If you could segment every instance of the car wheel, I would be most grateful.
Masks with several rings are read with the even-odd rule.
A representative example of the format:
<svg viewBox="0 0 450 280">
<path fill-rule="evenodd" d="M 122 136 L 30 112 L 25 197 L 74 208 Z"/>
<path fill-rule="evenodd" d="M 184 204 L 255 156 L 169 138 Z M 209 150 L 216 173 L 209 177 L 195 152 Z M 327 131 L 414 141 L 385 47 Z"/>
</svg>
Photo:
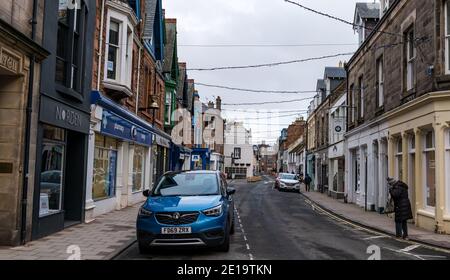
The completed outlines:
<svg viewBox="0 0 450 280">
<path fill-rule="evenodd" d="M 149 246 L 145 245 L 140 242 L 138 243 L 139 253 L 142 254 L 149 254 L 150 252 L 151 251 Z"/>
<path fill-rule="evenodd" d="M 218 248 L 219 251 L 222 252 L 229 252 L 230 246 L 230 231 L 226 230 L 228 231 L 225 231 L 225 236 L 224 241 Z"/>
<path fill-rule="evenodd" d="M 231 224 L 230 234 L 233 235 L 235 232 L 235 225 L 234 218 L 233 216 L 232 226 Z"/>
</svg>

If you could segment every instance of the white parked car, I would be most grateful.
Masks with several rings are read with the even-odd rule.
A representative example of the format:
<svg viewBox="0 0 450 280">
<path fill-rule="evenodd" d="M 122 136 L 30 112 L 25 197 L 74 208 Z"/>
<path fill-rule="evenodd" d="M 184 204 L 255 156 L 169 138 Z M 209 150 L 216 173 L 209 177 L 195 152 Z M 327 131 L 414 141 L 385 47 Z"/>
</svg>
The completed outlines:
<svg viewBox="0 0 450 280">
<path fill-rule="evenodd" d="M 288 190 L 293 191 L 300 192 L 300 181 L 298 175 L 294 174 L 286 173 L 279 173 L 279 174 L 275 182 L 275 188 L 279 190 Z"/>
</svg>

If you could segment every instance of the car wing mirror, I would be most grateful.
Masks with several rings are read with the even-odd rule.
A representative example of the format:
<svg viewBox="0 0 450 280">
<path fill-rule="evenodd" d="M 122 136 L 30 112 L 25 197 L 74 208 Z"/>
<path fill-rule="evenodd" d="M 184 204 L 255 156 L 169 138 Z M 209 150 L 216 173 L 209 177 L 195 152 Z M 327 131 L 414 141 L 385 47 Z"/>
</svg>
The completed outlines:
<svg viewBox="0 0 450 280">
<path fill-rule="evenodd" d="M 235 194 L 236 190 L 235 188 L 228 188 L 227 191 L 227 195 L 231 195 Z"/>
<path fill-rule="evenodd" d="M 150 191 L 151 190 L 147 189 L 143 191 L 143 196 L 148 197 L 150 196 Z"/>
</svg>

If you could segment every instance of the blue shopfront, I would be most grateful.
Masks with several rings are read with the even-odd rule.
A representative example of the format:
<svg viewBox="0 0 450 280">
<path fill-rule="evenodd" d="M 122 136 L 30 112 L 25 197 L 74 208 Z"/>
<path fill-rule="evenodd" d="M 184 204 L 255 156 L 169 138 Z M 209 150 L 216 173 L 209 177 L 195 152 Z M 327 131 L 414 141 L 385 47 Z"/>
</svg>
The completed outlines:
<svg viewBox="0 0 450 280">
<path fill-rule="evenodd" d="M 88 178 L 93 178 L 88 181 L 86 193 L 86 220 L 90 220 L 96 216 L 140 202 L 143 198 L 142 191 L 151 188 L 158 174 L 165 171 L 158 172 L 160 161 L 169 162 L 168 154 L 170 149 L 171 140 L 167 135 L 103 95 L 94 90 L 91 95 L 92 112 L 91 121 L 91 136 L 89 147 Z M 167 159 L 157 160 L 163 155 L 167 154 Z"/>
<path fill-rule="evenodd" d="M 211 154 L 209 149 L 207 148 L 195 148 L 192 150 L 191 159 L 191 170 L 209 170 L 210 168 Z"/>
<path fill-rule="evenodd" d="M 190 170 L 191 168 L 191 160 L 192 150 L 188 148 L 181 145 L 172 144 L 171 154 L 170 169 L 173 171 L 181 171 Z"/>
</svg>

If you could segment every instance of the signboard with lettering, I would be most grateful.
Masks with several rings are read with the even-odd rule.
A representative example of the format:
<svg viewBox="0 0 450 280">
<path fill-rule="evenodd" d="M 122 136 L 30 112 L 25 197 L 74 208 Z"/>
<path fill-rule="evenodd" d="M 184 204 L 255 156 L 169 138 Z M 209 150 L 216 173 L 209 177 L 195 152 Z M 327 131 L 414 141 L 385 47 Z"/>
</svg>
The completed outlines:
<svg viewBox="0 0 450 280">
<path fill-rule="evenodd" d="M 165 148 L 170 148 L 170 140 L 166 138 L 162 137 L 161 136 L 156 134 L 155 137 L 155 143 L 160 146 L 167 147 Z"/>
<path fill-rule="evenodd" d="M 44 96 L 41 98 L 40 119 L 41 121 L 52 125 L 84 133 L 86 134 L 89 133 L 90 125 L 90 115 L 86 113 L 54 100 Z"/>
<path fill-rule="evenodd" d="M 108 135 L 128 141 L 148 146 L 152 145 L 152 133 L 136 125 L 109 111 L 104 108 L 101 128 L 101 132 Z"/>
</svg>

